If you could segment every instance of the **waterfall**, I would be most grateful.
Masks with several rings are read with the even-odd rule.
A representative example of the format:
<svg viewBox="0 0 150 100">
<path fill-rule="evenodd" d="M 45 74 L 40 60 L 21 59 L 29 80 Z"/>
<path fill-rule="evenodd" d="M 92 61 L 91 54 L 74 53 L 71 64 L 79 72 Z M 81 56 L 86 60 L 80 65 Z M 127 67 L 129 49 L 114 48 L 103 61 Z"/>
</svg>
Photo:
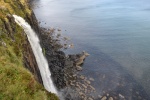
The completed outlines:
<svg viewBox="0 0 150 100">
<path fill-rule="evenodd" d="M 39 68 L 40 72 L 43 82 L 43 84 L 46 90 L 50 92 L 54 93 L 58 95 L 57 91 L 53 83 L 51 78 L 51 74 L 48 66 L 48 63 L 42 52 L 42 49 L 39 43 L 40 42 L 38 37 L 31 27 L 23 18 L 16 15 L 13 15 L 14 19 L 15 17 L 15 22 L 21 26 L 24 30 L 27 35 L 29 41 L 34 54 Z"/>
</svg>

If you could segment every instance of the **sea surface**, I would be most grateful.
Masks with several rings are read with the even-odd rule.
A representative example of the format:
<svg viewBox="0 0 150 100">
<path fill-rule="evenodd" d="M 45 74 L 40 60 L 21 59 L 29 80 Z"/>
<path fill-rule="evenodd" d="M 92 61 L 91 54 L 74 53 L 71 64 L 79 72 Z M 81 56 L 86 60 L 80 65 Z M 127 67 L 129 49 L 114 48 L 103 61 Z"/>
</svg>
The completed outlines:
<svg viewBox="0 0 150 100">
<path fill-rule="evenodd" d="M 74 43 L 74 47 L 64 51 L 69 54 L 72 53 L 79 53 L 83 51 L 83 50 L 87 51 L 90 55 L 85 61 L 83 65 L 83 69 L 82 74 L 83 74 L 89 77 L 93 77 L 95 80 L 93 84 L 97 88 L 97 93 L 101 95 L 106 94 L 106 91 L 111 94 L 110 91 L 113 93 L 115 91 L 114 95 L 120 94 L 125 96 L 128 100 L 148 100 L 147 94 L 150 95 L 150 41 L 150 0 L 33 0 L 33 9 L 37 19 L 41 22 L 40 25 L 47 28 L 52 27 L 57 29 L 61 29 L 62 36 L 66 36 L 71 38 L 70 43 Z"/>
</svg>

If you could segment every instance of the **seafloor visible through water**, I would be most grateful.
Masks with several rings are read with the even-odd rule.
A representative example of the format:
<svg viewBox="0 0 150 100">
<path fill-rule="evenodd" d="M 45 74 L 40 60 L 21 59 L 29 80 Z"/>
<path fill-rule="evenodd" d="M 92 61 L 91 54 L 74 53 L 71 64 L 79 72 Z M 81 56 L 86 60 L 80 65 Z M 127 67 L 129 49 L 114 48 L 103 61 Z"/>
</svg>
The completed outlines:
<svg viewBox="0 0 150 100">
<path fill-rule="evenodd" d="M 116 100 L 120 100 L 124 99 L 129 100 L 149 100 L 150 90 L 150 84 L 149 86 L 150 78 L 150 45 L 149 47 L 150 41 L 150 1 L 148 0 L 112 0 L 79 0 L 81 1 L 67 0 L 35 0 L 33 3 L 34 7 L 33 8 L 35 14 L 37 18 L 40 22 L 40 25 L 47 28 L 52 27 L 61 29 L 62 36 L 67 36 L 71 38 L 71 43 L 74 43 L 74 48 L 68 49 L 64 51 L 67 53 L 78 53 L 84 50 L 91 54 L 88 58 L 86 58 L 85 62 L 82 66 L 84 70 L 80 73 L 86 76 L 94 78 L 94 82 L 91 83 L 96 89 L 96 93 L 92 94 L 95 98 L 95 99 L 101 96 L 112 97 Z"/>
</svg>

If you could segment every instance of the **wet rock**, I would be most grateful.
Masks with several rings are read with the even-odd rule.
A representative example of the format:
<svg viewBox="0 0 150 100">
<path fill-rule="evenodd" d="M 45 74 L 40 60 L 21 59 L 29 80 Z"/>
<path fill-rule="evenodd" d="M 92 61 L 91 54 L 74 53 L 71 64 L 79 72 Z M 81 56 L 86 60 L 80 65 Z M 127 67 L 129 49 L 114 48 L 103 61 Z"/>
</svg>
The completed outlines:
<svg viewBox="0 0 150 100">
<path fill-rule="evenodd" d="M 70 58 L 73 62 L 74 61 L 77 59 L 76 55 L 67 55 L 69 56 L 69 60 Z"/>
<path fill-rule="evenodd" d="M 87 78 L 87 77 L 85 77 L 84 79 L 86 82 Z"/>
<path fill-rule="evenodd" d="M 89 97 L 88 100 L 95 100 L 93 98 Z"/>
<path fill-rule="evenodd" d="M 112 96 L 111 98 L 110 96 L 108 100 L 113 100 Z"/>
<path fill-rule="evenodd" d="M 68 48 L 74 48 L 74 44 L 70 44 L 69 46 L 68 44 Z"/>
<path fill-rule="evenodd" d="M 79 78 L 83 80 L 85 79 L 85 78 L 82 74 Z"/>
<path fill-rule="evenodd" d="M 83 70 L 82 69 L 82 67 L 78 66 L 76 66 L 76 69 L 79 71 Z"/>
<path fill-rule="evenodd" d="M 119 94 L 119 97 L 123 99 L 126 98 L 121 94 Z"/>
<path fill-rule="evenodd" d="M 102 96 L 100 95 L 98 95 L 98 98 L 102 98 Z"/>
<path fill-rule="evenodd" d="M 71 86 L 75 86 L 75 84 L 73 84 L 72 80 L 70 83 Z"/>
<path fill-rule="evenodd" d="M 83 89 L 79 86 L 81 85 L 76 85 L 76 87 L 80 90 L 81 90 Z"/>
<path fill-rule="evenodd" d="M 80 96 L 84 95 L 84 93 L 80 92 L 79 93 Z"/>
<path fill-rule="evenodd" d="M 78 66 L 82 64 L 83 64 L 84 60 L 82 59 L 78 59 L 76 62 L 76 66 Z"/>
<path fill-rule="evenodd" d="M 88 52 L 83 51 L 83 53 L 85 56 L 89 56 L 91 54 L 86 53 Z"/>
<path fill-rule="evenodd" d="M 79 95 L 80 94 L 74 91 L 70 88 L 65 89 L 68 91 L 64 92 L 63 93 L 64 98 L 65 96 L 65 100 L 81 100 L 81 96 Z"/>
<path fill-rule="evenodd" d="M 87 90 L 87 93 L 91 93 L 91 91 L 89 90 Z"/>
<path fill-rule="evenodd" d="M 83 100 L 87 100 L 87 96 L 86 98 L 85 96 Z"/>
<path fill-rule="evenodd" d="M 66 41 L 70 40 L 70 38 L 66 37 L 64 37 L 65 42 Z"/>
<path fill-rule="evenodd" d="M 70 67 L 74 66 L 73 65 L 73 62 L 68 60 L 65 61 L 65 66 Z"/>
<path fill-rule="evenodd" d="M 91 84 L 91 82 L 87 80 L 84 81 L 89 85 Z"/>
<path fill-rule="evenodd" d="M 95 88 L 93 86 L 89 85 L 90 89 L 93 91 L 95 91 Z"/>
<path fill-rule="evenodd" d="M 62 34 L 57 34 L 56 38 L 57 37 L 58 39 L 61 35 Z"/>
<path fill-rule="evenodd" d="M 76 64 L 77 66 L 83 64 L 84 60 L 89 54 L 84 51 L 84 52 L 81 53 L 83 54 L 80 54 L 78 59 L 76 60 Z"/>
<path fill-rule="evenodd" d="M 84 92 L 87 93 L 87 89 L 85 89 Z"/>
<path fill-rule="evenodd" d="M 102 100 L 107 100 L 107 97 L 105 96 L 100 99 Z"/>
<path fill-rule="evenodd" d="M 90 81 L 94 81 L 94 79 L 93 78 L 89 78 Z"/>
<path fill-rule="evenodd" d="M 109 96 L 108 92 L 107 95 L 108 96 Z"/>
<path fill-rule="evenodd" d="M 77 74 L 74 74 L 71 76 L 76 77 L 77 77 Z"/>
<path fill-rule="evenodd" d="M 87 86 L 84 84 L 82 84 L 82 87 L 85 89 L 87 89 Z"/>
</svg>

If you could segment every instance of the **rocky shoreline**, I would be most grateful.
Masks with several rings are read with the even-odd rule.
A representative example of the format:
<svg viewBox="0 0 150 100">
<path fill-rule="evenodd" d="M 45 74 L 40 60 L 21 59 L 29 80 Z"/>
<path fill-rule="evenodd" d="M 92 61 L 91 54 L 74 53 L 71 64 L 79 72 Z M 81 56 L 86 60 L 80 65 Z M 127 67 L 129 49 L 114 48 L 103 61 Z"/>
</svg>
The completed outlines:
<svg viewBox="0 0 150 100">
<path fill-rule="evenodd" d="M 58 38 L 54 38 L 53 35 L 54 32 L 50 29 L 41 28 L 41 35 L 40 33 L 42 48 L 43 46 L 43 51 L 48 61 L 50 70 L 52 74 L 52 77 L 55 84 L 59 91 L 61 91 L 65 99 L 66 100 L 93 100 L 92 97 L 91 97 L 86 94 L 90 94 L 91 92 L 95 92 L 95 88 L 92 86 L 91 85 L 91 81 L 94 81 L 93 77 L 89 79 L 84 76 L 79 74 L 80 71 L 82 71 L 82 67 L 81 66 L 84 62 L 84 60 L 89 54 L 84 51 L 82 53 L 74 55 L 66 55 L 62 50 L 61 52 L 61 48 L 67 48 L 59 42 L 60 39 L 56 36 Z M 58 31 L 60 30 L 55 30 Z"/>
<path fill-rule="evenodd" d="M 122 76 L 119 77 L 122 77 L 120 83 L 115 83 L 113 83 L 113 78 L 109 80 L 112 81 L 110 84 L 116 86 L 116 84 L 117 84 L 118 88 L 115 90 L 110 89 L 102 91 L 102 93 L 97 93 L 97 92 L 92 83 L 95 81 L 92 77 L 87 77 L 81 74 L 80 71 L 84 70 L 82 67 L 83 62 L 84 64 L 84 60 L 89 54 L 84 51 L 81 53 L 73 55 L 66 55 L 62 50 L 62 48 L 66 49 L 68 46 L 68 44 L 61 44 L 60 40 L 63 38 L 64 40 L 64 37 L 59 34 L 57 34 L 58 32 L 56 31 L 62 31 L 59 29 L 50 29 L 40 28 L 40 32 L 39 36 L 41 39 L 41 44 L 43 48 L 43 52 L 45 55 L 48 61 L 50 70 L 51 70 L 53 80 L 56 86 L 60 92 L 62 92 L 63 97 L 64 95 L 65 100 L 125 100 L 131 98 L 129 94 L 127 94 L 122 90 L 125 90 L 129 88 L 128 84 L 130 83 L 132 88 L 134 88 L 136 89 L 128 92 L 132 92 L 135 96 L 131 97 L 134 99 L 141 100 L 149 97 L 144 92 L 142 93 L 143 90 L 142 89 L 132 78 L 128 79 L 130 78 Z M 98 76 L 100 77 L 100 81 L 102 81 L 106 79 L 106 77 L 109 77 L 109 73 L 108 75 L 103 74 L 105 75 Z M 127 73 L 123 73 L 125 74 L 129 75 Z M 138 89 L 135 88 L 137 88 L 138 86 Z"/>
<path fill-rule="evenodd" d="M 33 11 L 32 10 L 31 16 L 29 16 L 27 15 L 26 21 L 28 22 L 38 35 L 40 39 L 40 43 L 43 49 L 43 52 L 48 61 L 49 67 L 52 75 L 53 81 L 59 91 L 62 92 L 63 97 L 64 95 L 65 100 L 93 100 L 91 95 L 89 95 L 93 92 L 95 92 L 95 88 L 91 85 L 91 82 L 95 80 L 92 78 L 88 78 L 80 74 L 80 71 L 82 71 L 82 64 L 84 63 L 84 59 L 90 55 L 84 51 L 81 53 L 73 55 L 67 55 L 62 51 L 62 47 L 63 49 L 67 49 L 70 45 L 70 47 L 73 47 L 73 44 L 69 45 L 65 43 L 66 44 L 61 44 L 60 40 L 61 40 L 62 37 L 64 41 L 67 41 L 69 39 L 65 37 L 63 37 L 59 34 L 55 34 L 57 30 L 57 33 L 61 31 L 60 29 L 48 29 L 40 27 L 40 26 L 37 20 Z M 39 75 L 38 81 L 41 77 Z M 41 81 L 40 83 L 42 83 Z"/>
</svg>

